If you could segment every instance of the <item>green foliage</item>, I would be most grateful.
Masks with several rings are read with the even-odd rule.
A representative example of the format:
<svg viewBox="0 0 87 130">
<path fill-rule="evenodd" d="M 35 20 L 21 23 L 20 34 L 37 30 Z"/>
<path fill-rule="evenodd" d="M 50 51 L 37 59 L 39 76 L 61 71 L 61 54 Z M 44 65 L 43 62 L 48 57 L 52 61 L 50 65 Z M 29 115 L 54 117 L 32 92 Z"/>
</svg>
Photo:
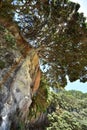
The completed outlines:
<svg viewBox="0 0 87 130">
<path fill-rule="evenodd" d="M 13 35 L 7 30 L 5 30 L 5 34 L 4 37 L 7 43 L 8 43 L 8 47 L 12 46 L 11 47 L 11 48 L 15 48 L 16 41 Z"/>
<path fill-rule="evenodd" d="M 53 98 L 51 104 L 54 104 L 55 108 L 56 108 L 54 112 L 50 114 L 48 114 L 48 116 L 50 123 L 49 128 L 48 126 L 47 130 L 55 130 L 53 129 L 58 130 L 84 130 L 82 129 L 86 130 L 87 128 L 87 122 L 86 124 L 87 120 L 87 93 L 84 94 L 78 91 L 62 91 L 57 94 L 53 93 L 52 92 L 52 96 Z"/>
<path fill-rule="evenodd" d="M 45 76 L 43 75 L 42 75 L 39 89 L 37 93 L 35 94 L 32 100 L 33 100 L 31 105 L 29 109 L 29 119 L 32 120 L 38 117 L 38 115 L 39 117 L 41 113 L 46 112 L 46 110 L 49 105 L 48 99 L 49 97 L 49 84 L 48 84 Z"/>
<path fill-rule="evenodd" d="M 41 61 L 48 79 L 51 87 L 55 86 L 54 85 L 58 87 L 60 84 L 63 88 L 67 83 L 66 79 L 66 75 L 68 75 L 70 81 L 72 82 L 78 79 L 83 82 L 87 81 L 87 26 L 86 19 L 83 14 L 78 12 L 80 5 L 76 3 L 71 2 L 67 0 L 51 0 L 45 1 L 27 0 L 25 1 L 21 0 L 17 0 L 14 5 L 14 0 L 4 0 L 3 2 L 2 0 L 2 5 L 0 9 L 0 15 L 2 15 L 5 17 L 11 18 L 15 20 L 14 18 L 16 13 L 18 25 L 20 26 L 20 29 L 24 35 L 24 36 L 29 42 L 33 47 L 38 48 L 40 47 L 39 55 L 41 59 Z M 41 86 L 37 94 L 37 96 L 34 96 L 33 102 L 31 107 L 30 110 L 30 119 L 33 118 L 37 117 L 41 112 L 45 111 L 49 103 L 53 104 L 56 109 L 56 110 L 51 117 L 51 115 L 49 115 L 49 120 L 51 120 L 50 127 L 46 129 L 52 130 L 51 129 L 56 130 L 60 129 L 75 130 L 87 129 L 87 122 L 86 124 L 87 118 L 87 104 L 87 97 L 86 93 L 83 97 L 83 94 L 79 92 L 73 92 L 75 91 L 69 92 L 70 93 L 64 91 L 57 94 L 52 93 L 52 95 L 47 89 L 49 85 L 45 79 L 46 78 L 42 78 L 41 82 Z M 6 30 L 5 31 L 5 35 L 4 37 L 10 47 L 15 45 L 15 41 L 13 36 Z M 1 62 L 1 67 L 5 64 Z M 0 30 L 4 30 L 3 29 L 0 25 Z"/>
<path fill-rule="evenodd" d="M 17 130 L 24 130 L 25 128 L 25 123 L 24 122 L 19 120 L 18 123 L 19 123 L 18 126 Z"/>
<path fill-rule="evenodd" d="M 17 130 L 15 129 L 20 130 L 25 130 L 25 120 L 24 122 L 21 118 L 20 120 L 20 116 L 19 118 L 18 115 L 15 114 L 13 119 L 12 120 L 11 128 L 9 129 L 13 130 Z"/>
<path fill-rule="evenodd" d="M 78 12 L 80 5 L 77 3 L 72 2 L 68 0 L 49 0 L 44 1 L 40 0 L 38 1 L 34 0 L 30 1 L 28 0 L 24 1 L 22 0 L 18 0 L 14 2 L 14 0 L 6 0 L 2 2 L 1 15 L 5 15 L 12 18 L 17 21 L 24 36 L 29 42 L 33 47 L 37 48 L 41 47 L 41 49 L 39 52 L 43 67 L 44 66 L 46 74 L 51 86 L 58 86 L 55 84 L 59 83 L 63 87 L 67 84 L 66 75 L 68 75 L 70 81 L 72 82 L 78 79 L 82 82 L 86 82 L 87 78 L 86 74 L 87 72 L 86 68 L 87 64 L 87 35 L 87 26 L 86 19 L 83 14 Z M 11 38 L 7 37 L 5 38 L 8 40 Z M 16 15 L 17 17 L 18 18 L 14 19 Z"/>
<path fill-rule="evenodd" d="M 5 66 L 5 62 L 1 60 L 0 61 L 0 69 L 3 69 Z"/>
<path fill-rule="evenodd" d="M 54 112 L 55 113 L 51 113 L 53 114 L 49 116 L 48 114 L 50 120 L 52 124 L 51 123 L 50 128 L 47 128 L 47 130 L 54 130 L 52 129 L 59 130 L 81 130 L 80 126 L 80 122 L 78 122 L 78 119 L 74 117 L 75 116 L 66 111 L 62 111 L 60 115 Z"/>
</svg>

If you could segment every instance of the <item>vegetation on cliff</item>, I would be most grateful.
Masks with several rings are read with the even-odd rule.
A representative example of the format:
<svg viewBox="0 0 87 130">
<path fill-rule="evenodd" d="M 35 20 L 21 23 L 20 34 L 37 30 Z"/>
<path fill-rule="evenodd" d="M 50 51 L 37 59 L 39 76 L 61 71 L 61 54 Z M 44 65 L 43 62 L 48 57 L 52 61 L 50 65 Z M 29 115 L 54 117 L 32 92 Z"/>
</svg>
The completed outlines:
<svg viewBox="0 0 87 130">
<path fill-rule="evenodd" d="M 58 94 L 50 93 L 50 89 L 62 87 L 63 89 L 67 83 L 66 75 L 68 76 L 70 81 L 72 82 L 78 79 L 82 82 L 87 82 L 87 26 L 86 19 L 83 14 L 78 12 L 80 6 L 78 3 L 74 3 L 67 0 L 6 0 L 1 0 L 0 3 L 0 86 L 4 86 L 5 89 L 2 89 L 4 93 L 0 92 L 1 96 L 0 97 L 0 108 L 4 108 L 9 102 L 10 105 L 18 103 L 17 104 L 16 115 L 12 118 L 13 124 L 11 124 L 12 129 L 18 129 L 25 130 L 29 129 L 28 121 L 32 121 L 30 123 L 36 122 L 41 115 L 46 119 L 49 125 L 48 130 L 56 130 L 60 129 L 65 130 L 76 130 L 87 129 L 86 117 L 87 115 L 86 105 L 86 101 L 87 95 L 79 92 L 72 91 L 68 92 L 64 91 L 62 92 L 58 92 Z M 19 90 L 21 90 L 23 99 L 25 99 L 21 101 L 25 101 L 25 105 L 20 103 L 18 96 Z M 28 102 L 31 97 L 33 101 L 30 108 Z M 21 120 L 22 115 L 26 115 L 28 119 Z M 22 106 L 21 114 L 19 111 L 19 106 Z M 14 86 L 11 90 L 9 86 Z M 14 91 L 12 90 L 16 90 L 13 97 Z M 43 120 L 40 117 L 40 121 Z M 12 95 L 12 100 L 10 99 Z M 37 129 L 34 127 L 35 130 Z"/>
<path fill-rule="evenodd" d="M 17 22 L 18 26 L 20 27 L 20 31 L 24 39 L 34 48 L 39 48 L 39 55 L 41 64 L 44 66 L 43 68 L 51 85 L 52 86 L 56 86 L 59 84 L 63 87 L 67 84 L 66 75 L 68 75 L 70 81 L 72 82 L 78 79 L 82 82 L 86 82 L 87 81 L 87 77 L 86 75 L 87 71 L 86 67 L 87 63 L 87 34 L 87 26 L 86 19 L 83 14 L 78 12 L 80 5 L 77 3 L 71 2 L 67 0 L 38 0 L 31 0 L 33 1 L 25 0 L 27 1 L 20 0 L 14 1 L 16 0 L 6 0 L 4 1 L 2 0 L 0 8 L 0 15 L 6 17 L 7 17 L 11 20 L 12 19 Z"/>
</svg>

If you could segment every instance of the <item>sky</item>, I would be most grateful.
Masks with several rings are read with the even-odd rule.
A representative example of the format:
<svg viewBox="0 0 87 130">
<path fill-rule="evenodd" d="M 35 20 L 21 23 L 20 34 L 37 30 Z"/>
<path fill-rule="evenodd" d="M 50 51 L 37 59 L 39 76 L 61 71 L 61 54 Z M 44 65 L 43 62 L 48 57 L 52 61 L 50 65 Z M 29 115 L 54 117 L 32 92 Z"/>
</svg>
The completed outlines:
<svg viewBox="0 0 87 130">
<path fill-rule="evenodd" d="M 85 17 L 87 17 L 87 0 L 69 0 L 72 1 L 76 3 L 79 3 L 80 5 L 80 7 L 79 12 L 83 12 Z"/>
<path fill-rule="evenodd" d="M 67 83 L 68 83 L 66 87 L 64 88 L 67 90 L 76 90 L 84 92 L 82 93 L 87 93 L 87 82 L 85 83 L 83 83 L 78 80 L 74 82 L 70 82 L 68 78 L 68 75 L 67 77 Z"/>
<path fill-rule="evenodd" d="M 67 86 L 64 88 L 67 90 L 78 90 L 84 92 L 82 93 L 87 93 L 87 82 L 85 83 L 83 83 L 78 80 L 72 83 L 69 81 L 68 76 L 67 79 Z M 69 0 L 74 2 L 77 3 L 81 4 L 80 5 L 80 7 L 79 12 L 83 12 L 85 17 L 87 18 L 87 0 Z"/>
</svg>

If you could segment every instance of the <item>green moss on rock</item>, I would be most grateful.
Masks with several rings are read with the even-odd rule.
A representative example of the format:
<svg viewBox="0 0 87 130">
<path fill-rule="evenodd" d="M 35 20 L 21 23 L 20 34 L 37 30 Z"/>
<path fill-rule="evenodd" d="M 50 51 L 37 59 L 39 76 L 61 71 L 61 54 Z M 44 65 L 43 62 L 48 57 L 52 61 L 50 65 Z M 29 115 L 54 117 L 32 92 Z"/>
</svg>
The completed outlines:
<svg viewBox="0 0 87 130">
<path fill-rule="evenodd" d="M 1 60 L 0 61 L 0 69 L 3 69 L 5 66 L 5 62 Z"/>
<path fill-rule="evenodd" d="M 16 45 L 16 41 L 14 37 L 9 31 L 5 29 L 5 33 L 4 37 L 9 46 L 11 46 L 13 49 Z"/>
</svg>

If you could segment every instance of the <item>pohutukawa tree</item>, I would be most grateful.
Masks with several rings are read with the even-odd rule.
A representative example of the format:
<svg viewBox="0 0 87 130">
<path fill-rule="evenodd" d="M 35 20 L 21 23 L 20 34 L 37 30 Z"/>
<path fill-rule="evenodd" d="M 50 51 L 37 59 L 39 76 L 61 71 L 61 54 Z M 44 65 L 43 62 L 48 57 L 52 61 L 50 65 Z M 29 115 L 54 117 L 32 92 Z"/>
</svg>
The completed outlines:
<svg viewBox="0 0 87 130">
<path fill-rule="evenodd" d="M 39 55 L 40 59 L 41 67 L 44 73 L 46 73 L 48 79 L 52 87 L 55 83 L 57 86 L 58 82 L 63 88 L 67 83 L 66 76 L 68 76 L 70 81 L 74 81 L 78 79 L 80 79 L 80 81 L 85 82 L 87 81 L 87 27 L 86 18 L 85 18 L 83 13 L 79 13 L 78 11 L 80 7 L 79 3 L 74 3 L 67 0 L 2 0 L 0 4 L 0 15 L 11 18 L 15 21 L 16 21 L 19 27 L 20 27 L 20 31 L 24 39 L 34 48 L 39 50 Z"/>
</svg>

